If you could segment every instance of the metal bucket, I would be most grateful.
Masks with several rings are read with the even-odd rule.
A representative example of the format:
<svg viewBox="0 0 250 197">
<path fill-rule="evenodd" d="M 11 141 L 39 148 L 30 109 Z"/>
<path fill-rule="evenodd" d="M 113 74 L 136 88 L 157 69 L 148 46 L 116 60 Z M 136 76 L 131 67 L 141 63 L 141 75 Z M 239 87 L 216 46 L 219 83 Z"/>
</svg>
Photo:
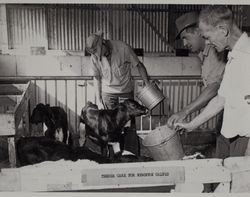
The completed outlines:
<svg viewBox="0 0 250 197">
<path fill-rule="evenodd" d="M 149 133 L 143 140 L 142 143 L 149 151 L 152 158 L 157 161 L 174 160 L 179 160 L 183 158 L 184 157 L 184 153 L 182 145 L 180 139 L 179 133 L 171 129 L 167 126 L 166 125 L 157 128 Z"/>
<path fill-rule="evenodd" d="M 157 105 L 165 98 L 164 96 L 157 85 L 154 83 L 152 83 L 147 85 L 138 92 L 137 97 L 149 110 L 151 110 Z"/>
</svg>

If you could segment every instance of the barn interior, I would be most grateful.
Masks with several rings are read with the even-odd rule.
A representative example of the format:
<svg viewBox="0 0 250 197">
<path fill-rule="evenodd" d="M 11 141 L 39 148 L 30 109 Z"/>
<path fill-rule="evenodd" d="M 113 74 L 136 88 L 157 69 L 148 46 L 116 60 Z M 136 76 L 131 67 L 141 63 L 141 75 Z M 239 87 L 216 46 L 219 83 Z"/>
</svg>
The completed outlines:
<svg viewBox="0 0 250 197">
<path fill-rule="evenodd" d="M 0 3 L 0 121 L 1 125 L 0 132 L 0 169 L 6 169 L 5 173 L 12 169 L 18 169 L 18 159 L 16 159 L 16 142 L 20 137 L 43 136 L 44 124 L 35 125 L 30 123 L 31 114 L 36 105 L 40 103 L 62 107 L 67 114 L 69 129 L 72 135 L 73 143 L 75 147 L 83 146 L 86 139 L 84 134 L 79 129 L 81 111 L 88 101 L 96 102 L 95 93 L 93 89 L 93 77 L 90 66 L 90 55 L 85 51 L 87 37 L 92 33 L 101 29 L 104 33 L 104 39 L 123 41 L 130 45 L 146 68 L 151 80 L 156 82 L 166 98 L 150 111 L 150 114 L 136 118 L 136 129 L 139 136 L 142 156 L 151 156 L 142 143 L 142 139 L 151 131 L 157 127 L 166 124 L 169 117 L 174 113 L 179 111 L 200 95 L 204 87 L 201 77 L 201 62 L 195 53 L 190 52 L 184 45 L 182 41 L 175 39 L 177 31 L 175 24 L 175 20 L 184 13 L 194 11 L 199 11 L 208 5 L 202 4 L 71 4 L 19 4 Z M 199 152 L 207 159 L 213 158 L 218 131 L 216 127 L 218 120 L 217 115 L 192 132 L 179 134 L 186 155 L 192 155 Z M 233 12 L 235 21 L 242 31 L 250 33 L 250 5 L 228 5 Z M 144 86 L 137 70 L 133 68 L 132 73 L 135 86 L 135 101 L 139 89 Z M 55 186 L 47 187 L 44 191 L 59 191 L 78 190 L 75 186 L 67 187 L 67 183 L 64 187 Z M 170 189 L 153 182 L 150 191 L 155 192 L 169 191 Z M 188 122 L 201 112 L 197 111 L 187 117 Z M 101 186 L 102 191 L 112 191 L 112 186 Z M 132 186 L 131 192 L 146 191 Z M 221 165 L 217 160 L 207 167 Z M 203 161 L 196 161 L 195 166 L 203 166 Z M 35 171 L 35 167 L 27 166 L 25 170 Z M 7 190 L 16 190 L 0 183 Z M 180 174 L 173 180 L 177 181 L 182 179 Z M 97 188 L 88 185 L 86 191 Z M 132 168 L 140 167 L 140 164 L 132 164 Z M 176 165 L 179 171 L 181 165 L 178 160 Z M 228 175 L 226 177 L 224 182 L 228 183 Z M 61 165 L 65 168 L 67 161 Z M 157 168 L 161 165 L 156 162 Z M 160 186 L 154 189 L 155 184 Z M 117 169 L 122 169 L 123 164 Z M 52 167 L 57 168 L 51 162 Z M 38 191 L 44 190 L 38 187 Z M 135 185 L 140 183 L 135 181 Z M 80 186 L 79 190 L 84 190 Z M 10 176 L 4 175 L 5 178 Z M 17 190 L 21 190 L 19 186 Z"/>
</svg>

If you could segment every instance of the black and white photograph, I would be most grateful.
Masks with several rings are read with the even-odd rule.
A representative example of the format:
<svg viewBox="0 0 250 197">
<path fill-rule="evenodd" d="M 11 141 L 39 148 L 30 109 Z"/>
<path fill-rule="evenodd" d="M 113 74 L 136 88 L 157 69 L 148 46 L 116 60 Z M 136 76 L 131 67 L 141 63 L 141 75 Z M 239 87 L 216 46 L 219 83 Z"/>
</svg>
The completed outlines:
<svg viewBox="0 0 250 197">
<path fill-rule="evenodd" d="M 250 4 L 227 2 L 222 3 L 166 1 L 147 2 L 131 1 L 106 2 L 84 1 L 34 1 L 0 2 L 0 192 L 14 193 L 19 192 L 38 193 L 42 192 L 46 195 L 59 192 L 80 194 L 94 193 L 103 194 L 116 193 L 125 195 L 145 193 L 150 194 L 201 194 L 214 193 L 218 195 L 234 193 L 250 193 L 250 22 Z"/>
</svg>

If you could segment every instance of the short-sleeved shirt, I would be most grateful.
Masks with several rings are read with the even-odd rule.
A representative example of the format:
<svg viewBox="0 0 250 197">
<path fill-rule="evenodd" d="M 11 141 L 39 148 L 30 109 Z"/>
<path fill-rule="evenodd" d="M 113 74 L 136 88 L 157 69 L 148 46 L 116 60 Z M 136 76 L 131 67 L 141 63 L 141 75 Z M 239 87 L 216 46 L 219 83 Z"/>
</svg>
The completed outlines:
<svg viewBox="0 0 250 197">
<path fill-rule="evenodd" d="M 226 62 L 225 64 L 224 52 L 220 53 L 217 52 L 215 48 L 211 45 L 210 44 L 206 44 L 204 50 L 198 54 L 199 58 L 200 58 L 202 63 L 201 71 L 201 75 L 205 87 L 215 82 L 220 83 L 221 83 L 222 80 Z"/>
<path fill-rule="evenodd" d="M 134 88 L 131 72 L 131 68 L 139 64 L 139 59 L 129 45 L 121 41 L 108 40 L 108 44 L 111 49 L 111 65 L 105 56 L 103 56 L 101 61 L 92 55 L 91 57 L 93 76 L 101 76 L 102 86 L 102 92 L 107 93 L 127 93 L 132 92 Z"/>
<path fill-rule="evenodd" d="M 236 43 L 232 50 L 228 55 L 228 61 L 225 70 L 224 76 L 220 87 L 218 91 L 218 95 L 225 98 L 224 111 L 224 116 L 221 134 L 228 138 L 231 138 L 237 135 L 243 136 L 250 137 L 250 106 L 245 99 L 245 95 L 250 95 L 250 39 L 246 33 L 243 33 Z"/>
</svg>

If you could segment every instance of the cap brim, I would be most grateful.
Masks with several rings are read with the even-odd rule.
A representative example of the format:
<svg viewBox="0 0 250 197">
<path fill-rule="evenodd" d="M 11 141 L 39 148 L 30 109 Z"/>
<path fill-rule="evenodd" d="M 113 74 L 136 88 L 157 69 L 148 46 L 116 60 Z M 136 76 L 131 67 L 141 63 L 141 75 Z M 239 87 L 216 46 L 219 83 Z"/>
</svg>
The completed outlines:
<svg viewBox="0 0 250 197">
<path fill-rule="evenodd" d="M 98 40 L 96 44 L 96 48 L 94 53 L 93 50 L 91 48 L 85 47 L 86 50 L 89 54 L 97 56 L 99 59 L 101 56 L 102 50 L 102 46 L 103 38 L 100 36 L 98 36 Z"/>
<path fill-rule="evenodd" d="M 180 32 L 179 32 L 175 38 L 175 40 L 179 40 L 180 39 L 180 35 L 182 31 Z"/>
<path fill-rule="evenodd" d="M 193 24 L 189 24 L 182 29 L 176 36 L 175 40 L 179 40 L 180 38 L 180 34 L 186 29 L 190 27 L 195 25 L 197 23 L 191 23 Z"/>
</svg>

